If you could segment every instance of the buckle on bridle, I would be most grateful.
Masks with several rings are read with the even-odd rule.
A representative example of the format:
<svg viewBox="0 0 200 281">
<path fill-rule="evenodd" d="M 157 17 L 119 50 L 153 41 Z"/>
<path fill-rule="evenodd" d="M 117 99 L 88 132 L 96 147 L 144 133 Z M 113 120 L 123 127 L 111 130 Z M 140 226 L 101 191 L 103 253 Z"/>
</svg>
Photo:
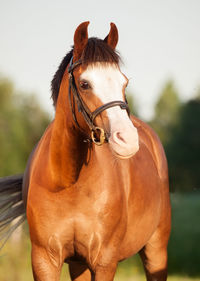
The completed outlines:
<svg viewBox="0 0 200 281">
<path fill-rule="evenodd" d="M 91 138 L 94 143 L 99 146 L 103 144 L 106 140 L 106 134 L 103 128 L 98 127 L 94 127 L 96 128 L 92 130 L 91 133 Z"/>
</svg>

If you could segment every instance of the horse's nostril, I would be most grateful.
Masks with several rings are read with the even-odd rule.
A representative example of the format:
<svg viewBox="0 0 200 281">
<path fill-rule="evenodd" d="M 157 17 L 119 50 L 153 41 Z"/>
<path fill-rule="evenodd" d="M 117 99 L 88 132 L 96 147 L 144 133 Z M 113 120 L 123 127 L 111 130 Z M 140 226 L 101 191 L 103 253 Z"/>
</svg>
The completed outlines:
<svg viewBox="0 0 200 281">
<path fill-rule="evenodd" d="M 124 142 L 125 142 L 125 141 L 120 132 L 116 132 L 116 137 L 120 140 Z"/>
<path fill-rule="evenodd" d="M 122 143 L 126 143 L 126 142 L 121 133 L 122 132 L 117 131 L 119 132 L 114 132 L 113 135 L 113 141 L 114 139 L 115 143 L 123 145 L 122 144 Z"/>
</svg>

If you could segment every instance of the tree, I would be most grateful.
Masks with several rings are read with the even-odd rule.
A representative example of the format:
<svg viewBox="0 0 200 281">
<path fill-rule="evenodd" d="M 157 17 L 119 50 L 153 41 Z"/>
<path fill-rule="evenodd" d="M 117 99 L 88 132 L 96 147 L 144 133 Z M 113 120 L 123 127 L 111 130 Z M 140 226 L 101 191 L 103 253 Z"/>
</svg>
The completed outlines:
<svg viewBox="0 0 200 281">
<path fill-rule="evenodd" d="M 181 107 L 181 103 L 179 99 L 177 91 L 174 85 L 173 81 L 169 80 L 166 84 L 161 92 L 160 96 L 155 106 L 155 115 L 153 119 L 150 123 L 151 127 L 152 126 L 159 136 L 164 145 L 165 145 L 171 140 L 172 134 L 172 129 L 179 121 L 179 111 Z"/>
<path fill-rule="evenodd" d="M 134 115 L 138 117 L 138 111 L 136 107 L 137 107 L 137 104 L 134 98 L 132 93 L 128 92 L 126 92 L 126 98 L 129 106 L 130 112 Z"/>
<path fill-rule="evenodd" d="M 4 176 L 16 173 L 23 173 L 29 154 L 41 136 L 44 130 L 49 122 L 49 115 L 42 110 L 34 96 L 20 93 L 16 91 L 12 82 L 4 78 L 0 78 L 0 176 Z"/>
<path fill-rule="evenodd" d="M 195 98 L 190 100 L 182 106 L 180 113 L 180 122 L 176 124 L 173 129 L 173 136 L 170 142 L 166 145 L 166 149 L 170 170 L 170 176 L 173 183 L 174 189 L 179 190 L 189 190 L 200 189 L 200 175 L 199 171 L 200 163 L 200 92 L 199 90 Z"/>
</svg>

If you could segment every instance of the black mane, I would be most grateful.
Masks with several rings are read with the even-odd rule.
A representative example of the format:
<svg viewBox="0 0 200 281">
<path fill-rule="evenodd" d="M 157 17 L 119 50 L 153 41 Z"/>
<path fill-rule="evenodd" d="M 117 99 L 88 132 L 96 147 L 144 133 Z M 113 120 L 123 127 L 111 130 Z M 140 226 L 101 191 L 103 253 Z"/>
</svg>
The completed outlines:
<svg viewBox="0 0 200 281">
<path fill-rule="evenodd" d="M 100 62 L 113 63 L 118 65 L 120 58 L 119 56 L 107 43 L 100 39 L 96 38 L 90 38 L 82 54 L 81 59 L 83 64 L 87 64 L 91 63 Z M 71 51 L 67 53 L 67 54 L 63 59 L 51 82 L 51 89 L 52 93 L 51 98 L 52 96 L 54 106 L 56 106 L 57 101 L 60 87 L 63 75 L 67 66 L 68 65 L 73 54 L 73 46 L 71 50 Z"/>
</svg>

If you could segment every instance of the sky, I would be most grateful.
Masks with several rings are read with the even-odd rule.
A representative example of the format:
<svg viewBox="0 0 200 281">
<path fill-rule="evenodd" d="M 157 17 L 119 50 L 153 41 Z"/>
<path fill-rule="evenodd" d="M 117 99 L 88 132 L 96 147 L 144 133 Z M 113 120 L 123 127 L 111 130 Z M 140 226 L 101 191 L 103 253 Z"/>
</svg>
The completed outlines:
<svg viewBox="0 0 200 281">
<path fill-rule="evenodd" d="M 141 117 L 147 120 L 153 116 L 153 108 L 163 86 L 169 79 L 173 79 L 183 101 L 193 97 L 200 85 L 200 0 L 194 0 L 112 0 L 103 0 L 99 1 L 81 0 L 72 1 L 62 0 L 53 1 L 49 0 L 0 0 L 0 74 L 11 79 L 19 90 L 30 93 L 36 93 L 43 108 L 53 115 L 53 107 L 50 98 L 50 82 L 61 60 L 70 49 L 73 44 L 73 37 L 75 29 L 81 22 L 89 20 L 89 36 L 95 36 L 103 39 L 108 34 L 111 21 L 117 25 L 119 33 L 119 41 L 117 48 L 123 60 L 122 70 L 130 80 L 128 91 L 132 93 Z"/>
</svg>

